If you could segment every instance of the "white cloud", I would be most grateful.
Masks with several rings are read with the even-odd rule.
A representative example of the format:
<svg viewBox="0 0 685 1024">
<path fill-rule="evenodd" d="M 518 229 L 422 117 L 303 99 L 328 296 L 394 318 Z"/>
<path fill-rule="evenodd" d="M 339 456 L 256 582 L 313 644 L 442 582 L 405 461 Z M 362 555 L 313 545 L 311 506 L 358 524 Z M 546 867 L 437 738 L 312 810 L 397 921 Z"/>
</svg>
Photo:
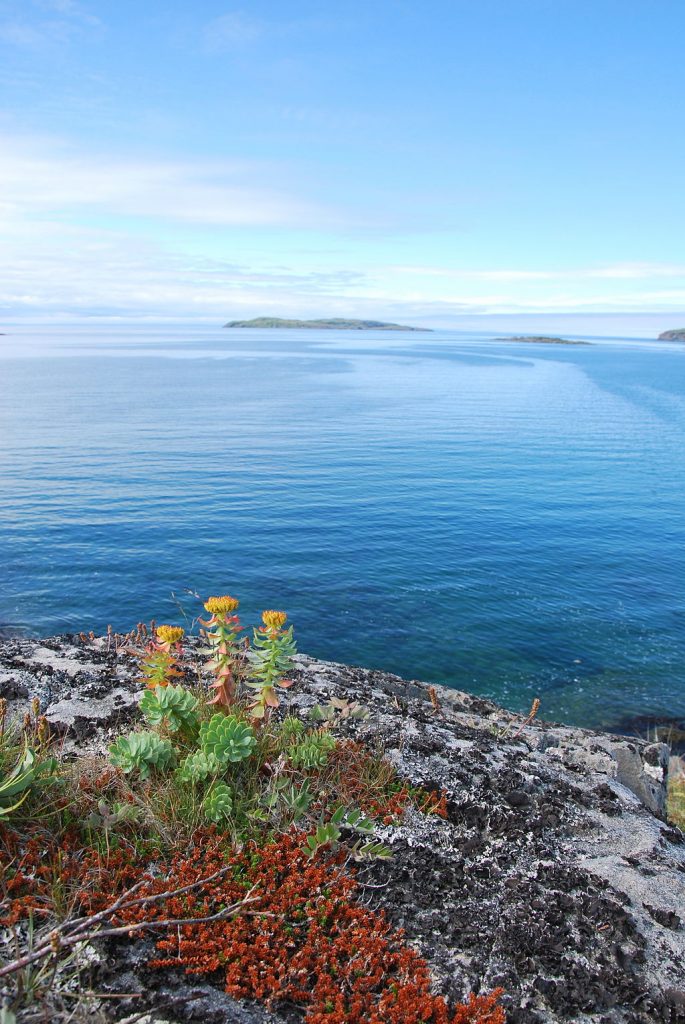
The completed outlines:
<svg viewBox="0 0 685 1024">
<path fill-rule="evenodd" d="M 249 182 L 263 170 L 237 161 L 186 161 L 131 159 L 76 153 L 52 140 L 6 138 L 0 138 L 0 200 L 5 216 L 32 217 L 64 213 L 153 218 L 175 223 L 179 222 L 221 226 L 240 225 L 302 226 L 330 222 L 331 213 L 272 187 L 258 187 Z"/>
<path fill-rule="evenodd" d="M 197 317 L 221 322 L 229 318 L 265 314 L 302 316 L 355 315 L 439 324 L 466 313 L 539 313 L 684 309 L 685 288 L 636 290 L 625 293 L 603 291 L 584 297 L 573 291 L 522 297 L 516 288 L 478 291 L 461 288 L 428 295 L 418 287 L 399 287 L 371 273 L 366 275 L 347 268 L 327 271 L 265 264 L 251 266 L 236 259 L 204 258 L 180 252 L 170 252 L 152 242 L 118 233 L 45 221 L 16 225 L 3 232 L 4 243 L 0 251 L 0 315 L 33 317 L 54 314 Z"/>
<path fill-rule="evenodd" d="M 374 241 L 385 247 L 385 237 L 376 230 L 368 233 L 366 246 L 358 239 L 354 252 L 363 254 L 363 273 L 353 254 L 332 264 L 336 229 L 351 230 L 351 220 L 271 185 L 275 168 L 241 161 L 149 159 L 79 152 L 56 139 L 6 136 L 0 138 L 0 309 L 4 316 L 53 312 L 103 312 L 126 315 L 197 315 L 220 318 L 269 312 L 285 315 L 356 315 L 416 321 L 473 313 L 680 309 L 685 306 L 685 266 L 641 262 L 551 270 L 372 265 Z M 324 269 L 303 238 L 302 229 L 327 230 L 332 235 Z M 277 228 L 281 239 L 293 239 L 293 258 L 281 257 L 279 266 L 268 250 Z M 234 247 L 240 227 L 251 227 L 250 257 Z M 208 237 L 218 258 L 197 257 Z M 179 239 L 172 248 L 163 238 Z"/>
<path fill-rule="evenodd" d="M 220 319 L 250 311 L 283 309 L 286 313 L 315 307 L 320 311 L 343 301 L 342 296 L 365 284 L 362 275 L 347 270 L 326 272 L 316 271 L 304 272 L 281 266 L 252 267 L 228 260 L 206 258 L 165 250 L 152 242 L 114 232 L 47 222 L 6 225 L 0 250 L 0 312 L 7 316 L 51 313 L 117 313 L 130 316 L 143 315 L 183 316 L 192 314 Z"/>
</svg>

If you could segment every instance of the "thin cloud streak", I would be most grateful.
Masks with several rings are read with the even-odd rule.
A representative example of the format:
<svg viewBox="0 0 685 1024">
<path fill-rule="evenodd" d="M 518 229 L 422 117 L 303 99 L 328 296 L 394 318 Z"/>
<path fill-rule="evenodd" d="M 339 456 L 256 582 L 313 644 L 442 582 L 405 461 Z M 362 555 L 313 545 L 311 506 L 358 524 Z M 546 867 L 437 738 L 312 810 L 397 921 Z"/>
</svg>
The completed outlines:
<svg viewBox="0 0 685 1024">
<path fill-rule="evenodd" d="M 103 216 L 130 216 L 201 225 L 226 226 L 318 226 L 336 220 L 332 212 L 304 199 L 284 193 L 275 188 L 254 186 L 249 180 L 264 171 L 243 161 L 186 161 L 130 159 L 74 154 L 66 147 L 43 140 L 24 140 L 5 136 L 0 141 L 0 211 L 15 218 L 32 217 L 60 212 L 94 211 Z"/>
<path fill-rule="evenodd" d="M 465 313 L 605 311 L 676 309 L 685 305 L 685 267 L 678 264 L 638 262 L 554 270 L 393 265 L 373 261 L 373 245 L 382 251 L 388 241 L 377 225 L 353 223 L 352 218 L 270 185 L 277 177 L 278 167 L 246 161 L 149 159 L 78 152 L 56 138 L 0 135 L 0 309 L 5 315 L 56 312 L 87 314 L 103 310 L 124 315 L 194 315 L 223 318 L 272 312 L 296 316 L 353 315 L 392 319 L 448 318 Z M 362 268 L 354 265 L 362 231 L 370 242 Z M 322 231 L 328 234 L 332 250 L 322 256 L 315 243 Z M 244 254 L 244 228 L 251 228 L 250 256 Z M 214 258 L 196 255 L 211 243 Z M 271 254 L 274 238 L 282 241 L 276 257 Z"/>
<path fill-rule="evenodd" d="M 576 312 L 669 309 L 685 304 L 685 289 L 651 289 L 626 295 L 609 293 L 585 298 L 570 294 L 521 301 L 515 290 L 481 295 L 465 291 L 429 296 L 416 291 L 394 288 L 374 277 L 345 267 L 328 271 L 299 269 L 285 266 L 257 266 L 163 250 L 152 242 L 133 241 L 123 233 L 99 231 L 52 222 L 13 225 L 0 252 L 0 310 L 6 318 L 47 314 L 118 314 L 128 316 L 192 316 L 218 320 L 268 313 L 276 315 L 359 315 L 449 324 L 451 318 L 468 313 Z"/>
<path fill-rule="evenodd" d="M 492 270 L 480 269 L 458 269 L 435 267 L 411 266 L 394 266 L 389 268 L 392 272 L 411 276 L 417 278 L 448 278 L 456 280 L 497 281 L 587 281 L 608 279 L 625 280 L 635 280 L 679 278 L 685 280 L 685 265 L 649 263 L 627 263 L 612 266 L 558 270 L 559 271 L 503 269 Z"/>
<path fill-rule="evenodd" d="M 0 42 L 17 50 L 40 51 L 65 46 L 76 36 L 84 32 L 102 32 L 105 26 L 101 19 L 94 15 L 83 5 L 72 0 L 22 0 L 18 2 L 10 0 L 0 8 Z"/>
</svg>

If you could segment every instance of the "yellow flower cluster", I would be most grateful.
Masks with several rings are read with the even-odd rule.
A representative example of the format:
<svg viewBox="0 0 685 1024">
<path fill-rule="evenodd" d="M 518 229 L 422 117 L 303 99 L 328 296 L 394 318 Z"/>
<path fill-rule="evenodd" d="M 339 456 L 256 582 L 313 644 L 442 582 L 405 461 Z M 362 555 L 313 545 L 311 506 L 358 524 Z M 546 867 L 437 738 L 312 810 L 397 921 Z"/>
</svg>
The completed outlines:
<svg viewBox="0 0 685 1024">
<path fill-rule="evenodd" d="M 267 610 L 262 613 L 262 621 L 267 628 L 276 629 L 280 628 L 286 623 L 287 615 L 285 612 L 272 610 Z"/>
<path fill-rule="evenodd" d="M 229 595 L 215 596 L 209 597 L 204 606 L 207 611 L 212 614 L 227 614 L 233 612 L 238 608 L 239 604 L 238 600 Z"/>
<path fill-rule="evenodd" d="M 173 644 L 178 642 L 184 637 L 184 629 L 180 627 L 168 625 L 161 625 L 156 629 L 156 633 L 158 640 L 164 643 Z"/>
</svg>

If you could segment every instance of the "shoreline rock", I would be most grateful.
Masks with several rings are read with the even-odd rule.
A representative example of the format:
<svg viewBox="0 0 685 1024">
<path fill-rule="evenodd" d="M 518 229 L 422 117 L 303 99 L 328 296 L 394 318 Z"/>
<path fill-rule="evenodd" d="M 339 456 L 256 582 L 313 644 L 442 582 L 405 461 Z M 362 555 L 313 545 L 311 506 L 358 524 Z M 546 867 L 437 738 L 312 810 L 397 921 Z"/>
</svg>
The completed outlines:
<svg viewBox="0 0 685 1024">
<path fill-rule="evenodd" d="M 378 825 L 377 837 L 393 848 L 393 857 L 364 869 L 369 897 L 428 959 L 440 991 L 459 1000 L 469 991 L 504 986 L 508 1024 L 681 1024 L 685 1019 L 685 835 L 663 820 L 669 754 L 666 745 L 536 721 L 532 724 L 482 698 L 375 671 L 299 656 L 288 696 L 288 711 L 304 715 L 311 706 L 339 695 L 369 707 L 368 720 L 343 722 L 344 735 L 379 748 L 410 783 L 447 792 L 447 820 L 410 810 L 399 825 Z M 13 639 L 0 642 L 0 691 L 19 715 L 36 695 L 52 727 L 62 738 L 65 756 L 98 752 L 137 716 L 137 666 L 132 656 L 107 648 L 106 637 L 87 643 L 72 635 L 39 640 Z M 160 1005 L 163 993 L 188 983 L 184 976 L 146 970 L 143 946 L 117 945 L 100 971 L 100 991 L 112 991 L 125 980 L 126 991 L 143 993 L 130 1010 Z M 199 1000 L 184 1010 L 180 1020 L 253 1021 L 298 1019 L 227 999 L 206 981 L 192 981 Z"/>
</svg>

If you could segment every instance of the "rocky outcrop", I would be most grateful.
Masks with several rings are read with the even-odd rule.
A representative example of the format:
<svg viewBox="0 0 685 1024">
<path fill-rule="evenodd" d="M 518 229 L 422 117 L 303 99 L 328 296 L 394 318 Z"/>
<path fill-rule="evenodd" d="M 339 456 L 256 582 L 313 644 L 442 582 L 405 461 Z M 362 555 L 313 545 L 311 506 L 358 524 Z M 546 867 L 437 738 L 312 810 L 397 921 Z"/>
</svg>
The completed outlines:
<svg viewBox="0 0 685 1024">
<path fill-rule="evenodd" d="M 674 329 L 665 331 L 658 335 L 658 340 L 677 341 L 685 341 L 685 328 L 678 329 Z"/>
<path fill-rule="evenodd" d="M 494 339 L 498 341 L 504 341 L 545 344 L 566 345 L 590 345 L 590 342 L 575 340 L 571 340 L 550 336 L 514 336 Z"/>
<path fill-rule="evenodd" d="M 392 331 L 415 332 L 431 332 L 431 329 L 397 324 L 396 323 L 367 320 L 339 318 L 330 318 L 307 320 L 264 317 L 258 317 L 250 320 L 231 321 L 223 325 L 227 328 L 290 329 L 316 329 Z"/>
<path fill-rule="evenodd" d="M 447 820 L 410 810 L 400 824 L 378 826 L 378 837 L 393 848 L 393 858 L 364 869 L 369 896 L 428 958 L 440 990 L 457 999 L 473 989 L 505 988 L 508 1024 L 636 1024 L 685 1022 L 685 836 L 663 819 L 668 752 L 665 745 L 539 722 L 530 725 L 484 699 L 378 672 L 299 657 L 288 699 L 290 712 L 301 713 L 336 696 L 361 702 L 371 711 L 366 721 L 346 720 L 341 727 L 346 733 L 380 748 L 410 782 L 447 793 Z M 134 659 L 99 640 L 85 643 L 72 637 L 39 641 L 10 640 L 0 643 L 0 690 L 18 714 L 36 694 L 54 730 L 62 736 L 65 755 L 99 750 L 136 716 L 137 681 Z M 125 991 L 140 991 L 139 1010 L 189 988 L 183 977 L 144 971 L 145 949 L 139 944 L 108 958 L 98 982 L 100 991 L 125 983 Z M 192 998 L 178 1019 L 214 1021 L 282 1020 L 259 1008 L 236 1004 L 193 978 Z"/>
</svg>

